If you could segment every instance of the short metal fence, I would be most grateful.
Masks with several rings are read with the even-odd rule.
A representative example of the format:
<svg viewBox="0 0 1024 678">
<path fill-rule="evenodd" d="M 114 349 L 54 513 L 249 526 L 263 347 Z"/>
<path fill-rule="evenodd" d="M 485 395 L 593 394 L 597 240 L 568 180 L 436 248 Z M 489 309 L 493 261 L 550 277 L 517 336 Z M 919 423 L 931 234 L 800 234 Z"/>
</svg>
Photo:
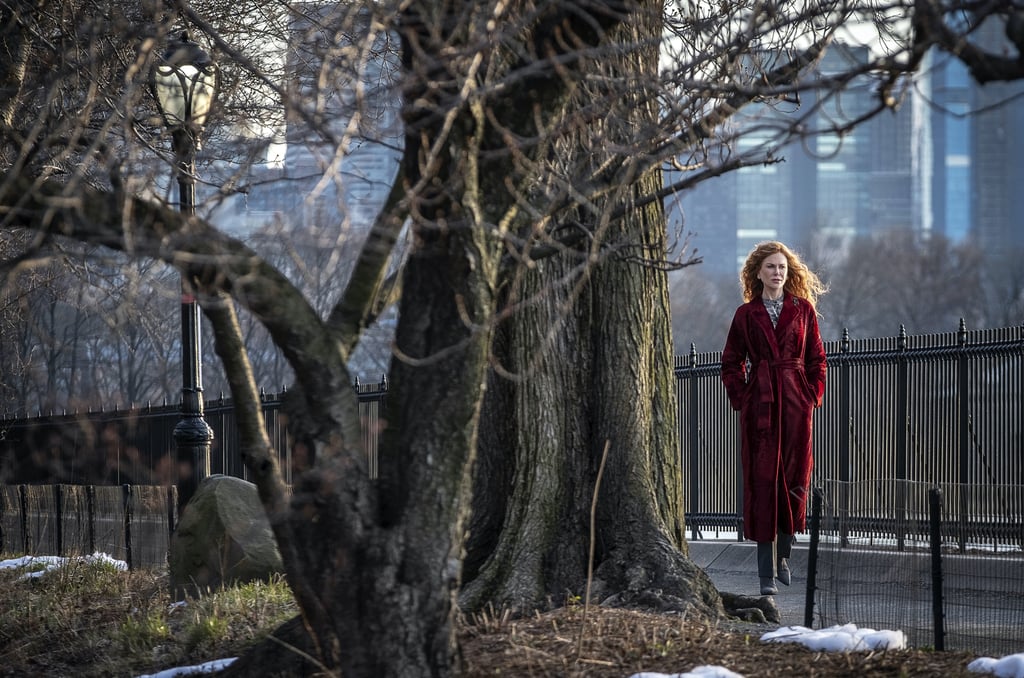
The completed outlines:
<svg viewBox="0 0 1024 678">
<path fill-rule="evenodd" d="M 828 373 L 825 399 L 814 415 L 815 469 L 812 484 L 873 480 L 870 496 L 839 496 L 841 510 L 857 507 L 855 520 L 847 522 L 852 533 L 903 542 L 892 521 L 879 507 L 892 505 L 898 519 L 906 515 L 909 503 L 904 480 L 947 488 L 943 532 L 954 535 L 961 552 L 980 541 L 998 547 L 1021 549 L 1024 518 L 1024 444 L 1021 437 L 1024 418 L 1024 326 L 991 330 L 967 331 L 962 322 L 958 332 L 910 337 L 902 330 L 897 337 L 827 342 Z M 721 353 L 692 353 L 675 359 L 687 521 L 691 539 L 742 534 L 742 502 L 738 413 L 732 411 L 721 382 Z"/>
<path fill-rule="evenodd" d="M 177 495 L 175 486 L 141 486 L 25 485 L 18 485 L 0 485 L 0 553 L 32 555 L 82 556 L 99 552 L 126 562 L 129 569 L 166 566 L 170 535 L 175 526 Z"/>
<path fill-rule="evenodd" d="M 961 495 L 967 488 L 948 485 L 941 487 L 907 481 L 896 483 L 902 491 L 886 500 L 872 498 L 869 512 L 885 516 L 885 530 L 863 529 L 865 509 L 860 499 L 877 496 L 878 480 L 854 482 L 829 482 L 815 489 L 810 529 L 804 625 L 818 628 L 851 623 L 864 627 L 903 630 L 912 646 L 931 646 L 938 650 L 965 650 L 997 656 L 1019 652 L 1024 624 L 1024 553 L 1018 548 L 995 547 L 986 539 L 961 548 L 962 530 L 956 528 L 960 519 L 946 497 Z M 1023 487 L 1001 488 L 1002 492 L 1020 494 Z"/>
</svg>

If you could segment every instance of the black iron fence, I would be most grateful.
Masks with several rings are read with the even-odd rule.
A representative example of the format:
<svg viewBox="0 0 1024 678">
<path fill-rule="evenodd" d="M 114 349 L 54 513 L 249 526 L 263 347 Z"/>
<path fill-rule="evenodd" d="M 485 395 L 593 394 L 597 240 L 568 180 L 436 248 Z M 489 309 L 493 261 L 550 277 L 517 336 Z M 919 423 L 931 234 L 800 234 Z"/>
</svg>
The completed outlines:
<svg viewBox="0 0 1024 678">
<path fill-rule="evenodd" d="M 847 542 L 893 540 L 900 546 L 911 536 L 892 527 L 905 524 L 912 497 L 906 497 L 905 480 L 944 487 L 947 508 L 943 530 L 955 535 L 961 551 L 977 543 L 994 548 L 1021 548 L 1024 543 L 1024 442 L 1024 326 L 970 332 L 962 324 L 958 331 L 939 334 L 850 340 L 826 343 L 829 372 L 824 403 L 815 413 L 815 486 L 830 480 L 842 482 L 871 481 L 869 497 L 850 492 L 835 499 L 836 510 L 858 514 L 844 522 Z M 83 485 L 171 485 L 177 482 L 173 428 L 180 416 L 175 406 L 0 420 L 0 484 L 67 483 Z M 693 539 L 742 532 L 738 417 L 731 409 L 720 379 L 720 353 L 692 353 L 675 359 L 687 521 Z M 210 471 L 246 478 L 247 474 L 239 456 L 232 403 L 224 399 L 206 402 L 207 419 L 215 433 Z M 281 394 L 265 396 L 263 406 L 270 438 L 278 452 L 287 483 L 304 462 L 304 451 L 289 438 Z M 387 383 L 366 385 L 357 384 L 370 472 L 375 476 L 380 409 Z M 877 507 L 895 505 L 893 513 Z"/>
<path fill-rule="evenodd" d="M 1021 549 L 1024 543 L 1024 326 L 969 332 L 962 323 L 957 332 L 909 337 L 903 330 L 897 337 L 827 342 L 828 375 L 825 399 L 814 418 L 815 486 L 827 481 L 876 481 L 859 487 L 870 488 L 871 496 L 842 495 L 835 498 L 836 508 L 846 514 L 856 506 L 856 518 L 845 521 L 844 540 L 894 541 L 899 548 L 910 535 L 893 527 L 904 524 L 913 498 L 906 496 L 906 480 L 942 487 L 947 494 L 943 530 L 954 534 L 960 551 L 976 546 Z M 692 353 L 675 360 L 688 525 L 693 540 L 711 533 L 742 534 L 738 415 L 731 410 L 720 377 L 720 353 Z M 892 513 L 878 509 L 892 505 Z"/>
<path fill-rule="evenodd" d="M 151 485 L 177 485 L 179 472 L 173 431 L 181 416 L 177 405 L 126 409 L 100 410 L 83 413 L 41 414 L 36 416 L 0 419 L 0 484 Z M 233 403 L 229 398 L 205 401 L 205 418 L 215 434 L 211 449 L 211 472 L 249 479 L 240 454 Z M 307 452 L 289 436 L 287 418 L 282 403 L 286 393 L 261 395 L 266 428 L 286 481 L 290 484 L 295 471 L 304 467 Z M 370 473 L 375 477 L 377 466 L 377 437 L 380 409 L 387 392 L 387 381 L 353 385 L 359 400 Z"/>
</svg>

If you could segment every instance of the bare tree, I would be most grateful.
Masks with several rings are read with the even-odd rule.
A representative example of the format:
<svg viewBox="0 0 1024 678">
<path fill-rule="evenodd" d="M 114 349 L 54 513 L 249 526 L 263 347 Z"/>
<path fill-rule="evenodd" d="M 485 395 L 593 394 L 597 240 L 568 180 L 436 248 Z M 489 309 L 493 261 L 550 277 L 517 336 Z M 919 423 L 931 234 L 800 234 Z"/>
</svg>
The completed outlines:
<svg viewBox="0 0 1024 678">
<path fill-rule="evenodd" d="M 983 321 L 984 297 L 981 277 L 984 266 L 981 254 L 969 243 L 955 245 L 943 236 L 935 235 L 926 238 L 907 229 L 856 238 L 850 244 L 844 256 L 838 258 L 823 272 L 830 291 L 821 304 L 823 335 L 830 339 L 840 339 L 845 328 L 853 337 L 894 336 L 903 327 L 910 333 L 950 332 L 956 329 L 961 318 L 974 328 Z"/>
<path fill-rule="evenodd" d="M 737 276 L 709 275 L 700 265 L 686 268 L 671 276 L 672 284 L 671 295 L 674 343 L 676 355 L 688 355 L 692 348 L 698 352 L 720 351 L 725 345 L 730 315 L 722 313 L 722 309 L 739 306 L 743 297 Z"/>
<path fill-rule="evenodd" d="M 0 349 L 0 389 L 4 411 L 8 413 L 26 412 L 30 409 L 39 411 L 50 406 L 38 394 L 46 392 L 47 375 L 41 367 L 38 332 L 39 322 L 30 311 L 45 308 L 44 300 L 57 297 L 56 287 L 61 285 L 60 267 L 54 263 L 39 262 L 38 265 L 23 265 L 16 274 L 6 276 L 0 290 Z M 17 260 L 22 248 L 22 237 L 6 235 L 0 242 L 5 260 Z M 53 335 L 49 335 L 44 338 L 49 341 Z"/>
<path fill-rule="evenodd" d="M 686 556 L 674 410 L 663 197 L 697 182 L 756 163 L 772 162 L 776 150 L 801 135 L 839 133 L 898 103 L 899 84 L 935 46 L 962 57 L 979 79 L 1021 77 L 1021 63 L 965 44 L 978 19 L 952 24 L 939 3 L 677 3 L 619 1 L 338 3 L 270 6 L 234 2 L 199 16 L 182 3 L 155 15 L 153 5 L 110 5 L 122 12 L 71 11 L 70 3 L 42 3 L 32 11 L 0 1 L 6 60 L 0 66 L 0 166 L 0 228 L 30 230 L 37 239 L 6 270 L 18 270 L 63 237 L 173 264 L 201 297 L 236 405 L 242 447 L 275 532 L 303 616 L 279 633 L 327 670 L 349 675 L 451 675 L 459 665 L 453 630 L 457 595 L 467 610 L 491 603 L 527 609 L 576 591 L 605 601 L 718 614 L 722 605 L 709 580 Z M 374 116 L 362 92 L 375 64 L 398 54 L 403 130 L 400 170 L 339 297 L 317 303 L 249 246 L 170 207 L 146 157 L 167 148 L 143 82 L 162 43 L 185 27 L 219 54 L 226 91 L 206 146 L 219 155 L 212 203 L 257 187 L 250 179 L 286 121 L 320 148 L 316 189 L 346 181 L 342 160 Z M 347 360 L 392 293 L 385 286 L 407 221 L 412 241 L 403 270 L 379 483 L 369 480 Z M 262 426 L 258 395 L 234 304 L 265 327 L 294 372 L 290 421 L 316 457 L 287 495 Z M 754 131 L 730 122 L 746 108 L 813 92 L 816 102 L 834 101 L 855 78 L 869 79 L 878 91 L 877 104 L 819 130 L 759 105 Z M 880 54 L 844 73 L 810 77 L 814 65 L 856 18 L 873 30 Z M 279 666 L 298 657 L 272 646 L 235 663 L 236 673 Z M 666 163 L 690 170 L 667 188 L 660 173 Z M 996 19 L 1016 18 L 1012 3 L 985 5 Z M 253 110 L 274 114 L 254 125 Z"/>
<path fill-rule="evenodd" d="M 981 282 L 983 290 L 984 324 L 989 327 L 1007 327 L 1019 324 L 1024 316 L 1024 269 L 1020 264 L 1024 256 L 1024 251 L 1019 248 L 999 252 L 986 258 L 981 273 Z"/>
</svg>

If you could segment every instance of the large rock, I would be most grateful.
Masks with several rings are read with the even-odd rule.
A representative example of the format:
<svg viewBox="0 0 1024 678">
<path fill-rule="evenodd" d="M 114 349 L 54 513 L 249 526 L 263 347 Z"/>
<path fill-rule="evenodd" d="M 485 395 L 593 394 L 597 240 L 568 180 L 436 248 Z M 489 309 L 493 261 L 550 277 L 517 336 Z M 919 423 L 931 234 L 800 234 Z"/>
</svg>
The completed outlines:
<svg viewBox="0 0 1024 678">
<path fill-rule="evenodd" d="M 184 510 L 169 545 L 169 567 L 172 590 L 176 596 L 201 594 L 239 583 L 268 580 L 273 574 L 283 572 L 282 560 L 255 486 L 241 479 L 223 475 L 213 475 L 203 480 Z"/>
</svg>

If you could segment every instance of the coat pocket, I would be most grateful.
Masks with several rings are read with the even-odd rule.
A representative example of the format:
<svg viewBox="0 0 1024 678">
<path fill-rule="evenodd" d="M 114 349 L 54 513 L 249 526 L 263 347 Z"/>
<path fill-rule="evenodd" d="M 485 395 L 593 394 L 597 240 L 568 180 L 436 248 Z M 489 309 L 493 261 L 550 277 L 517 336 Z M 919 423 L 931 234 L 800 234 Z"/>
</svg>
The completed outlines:
<svg viewBox="0 0 1024 678">
<path fill-rule="evenodd" d="M 818 396 L 816 390 L 811 387 L 804 371 L 800 370 L 799 373 L 799 380 L 810 404 L 814 407 L 817 407 L 818 403 Z"/>
</svg>

